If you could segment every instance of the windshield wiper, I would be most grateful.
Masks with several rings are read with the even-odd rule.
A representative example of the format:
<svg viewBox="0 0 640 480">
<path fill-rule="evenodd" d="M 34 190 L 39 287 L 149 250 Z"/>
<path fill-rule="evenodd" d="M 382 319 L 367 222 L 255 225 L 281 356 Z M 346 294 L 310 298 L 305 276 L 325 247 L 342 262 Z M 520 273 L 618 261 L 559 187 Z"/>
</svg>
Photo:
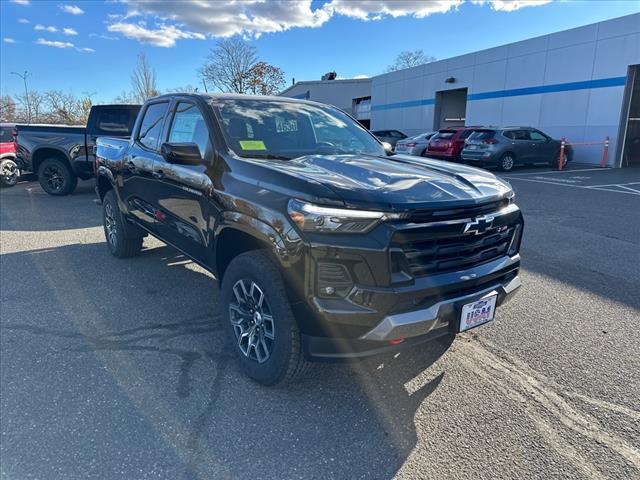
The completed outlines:
<svg viewBox="0 0 640 480">
<path fill-rule="evenodd" d="M 271 154 L 265 154 L 267 153 L 263 154 L 260 154 L 242 155 L 246 158 L 270 159 L 279 160 L 290 160 L 293 158 L 287 156 Z"/>
</svg>

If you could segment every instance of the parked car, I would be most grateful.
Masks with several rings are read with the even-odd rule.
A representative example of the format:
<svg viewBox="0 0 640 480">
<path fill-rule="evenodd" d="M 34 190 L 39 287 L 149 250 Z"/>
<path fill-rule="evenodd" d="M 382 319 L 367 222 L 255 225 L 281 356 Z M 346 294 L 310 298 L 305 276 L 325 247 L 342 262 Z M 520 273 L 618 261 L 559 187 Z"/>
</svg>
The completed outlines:
<svg viewBox="0 0 640 480">
<path fill-rule="evenodd" d="M 94 175 L 95 141 L 98 135 L 130 136 L 140 105 L 98 105 L 92 107 L 88 119 L 87 126 L 33 125 L 17 125 L 16 130 L 17 163 L 21 170 L 37 173 L 38 179 L 44 191 L 52 195 L 67 195 L 75 190 L 79 178 L 85 180 L 90 178 Z"/>
<path fill-rule="evenodd" d="M 460 154 L 465 144 L 465 140 L 475 131 L 482 127 L 474 126 L 468 127 L 452 127 L 439 130 L 437 134 L 430 139 L 425 155 L 429 157 L 456 162 L 460 160 Z"/>
<path fill-rule="evenodd" d="M 102 204 L 104 230 L 110 252 L 117 257 L 130 257 L 140 253 L 145 235 L 150 234 L 171 245 L 211 272 L 220 287 L 218 307 L 233 353 L 248 376 L 266 385 L 292 380 L 304 373 L 310 361 L 360 357 L 397 349 L 472 328 L 494 319 L 495 308 L 511 297 L 519 287 L 520 245 L 524 222 L 509 185 L 486 171 L 466 166 L 404 156 L 389 156 L 377 139 L 344 112 L 327 105 L 292 98 L 237 95 L 171 94 L 150 99 L 140 112 L 131 138 L 98 137 L 96 190 Z M 328 140 L 336 137 L 346 140 L 338 146 Z"/>
<path fill-rule="evenodd" d="M 469 137 L 461 155 L 463 161 L 484 166 L 495 166 L 504 171 L 512 170 L 514 166 L 539 163 L 545 163 L 557 166 L 560 153 L 561 141 L 553 139 L 535 128 L 527 127 L 508 127 L 500 129 L 483 129 L 476 132 Z M 573 151 L 570 145 L 565 145 L 565 163 L 571 160 L 573 156 Z"/>
<path fill-rule="evenodd" d="M 0 126 L 0 186 L 5 187 L 14 186 L 18 181 L 20 174 L 15 158 L 16 154 L 15 155 L 16 150 L 14 134 L 15 124 L 3 123 Z"/>
<path fill-rule="evenodd" d="M 420 156 L 425 155 L 429 140 L 437 133 L 435 132 L 430 132 L 417 135 L 398 141 L 395 147 L 395 152 L 398 153 Z"/>
<path fill-rule="evenodd" d="M 402 140 L 407 138 L 407 135 L 397 130 L 378 130 L 372 132 L 380 141 L 389 143 L 394 149 L 398 141 Z"/>
</svg>

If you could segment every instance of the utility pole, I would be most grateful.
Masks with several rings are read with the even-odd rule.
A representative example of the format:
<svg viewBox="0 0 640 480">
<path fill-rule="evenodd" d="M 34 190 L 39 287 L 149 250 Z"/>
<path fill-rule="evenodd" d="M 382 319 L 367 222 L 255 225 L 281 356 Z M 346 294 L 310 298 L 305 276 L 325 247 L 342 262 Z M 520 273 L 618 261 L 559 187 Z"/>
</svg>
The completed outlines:
<svg viewBox="0 0 640 480">
<path fill-rule="evenodd" d="M 29 96 L 27 86 L 27 80 L 26 80 L 29 75 L 28 71 L 24 71 L 24 73 L 22 74 L 15 72 L 10 72 L 10 73 L 18 76 L 23 79 L 25 91 L 25 97 L 27 105 L 28 121 L 29 125 L 31 122 L 31 113 Z"/>
</svg>

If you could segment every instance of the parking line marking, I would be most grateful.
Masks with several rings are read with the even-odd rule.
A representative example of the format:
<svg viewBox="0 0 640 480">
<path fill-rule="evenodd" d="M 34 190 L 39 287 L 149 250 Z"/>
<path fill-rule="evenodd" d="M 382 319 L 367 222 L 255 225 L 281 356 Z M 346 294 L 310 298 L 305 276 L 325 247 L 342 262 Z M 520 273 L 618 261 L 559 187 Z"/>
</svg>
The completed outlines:
<svg viewBox="0 0 640 480">
<path fill-rule="evenodd" d="M 624 185 L 640 185 L 640 182 L 629 182 L 631 183 L 617 184 L 610 184 L 596 185 L 588 186 L 589 188 L 606 187 L 620 187 Z"/>
<path fill-rule="evenodd" d="M 518 173 L 508 174 L 515 176 L 540 175 L 542 174 L 546 175 L 550 174 L 573 173 L 585 172 L 594 171 L 609 171 L 612 169 L 606 168 L 599 167 L 601 168 L 578 169 L 572 170 L 553 171 L 545 172 L 534 172 Z"/>
<path fill-rule="evenodd" d="M 640 190 L 638 190 L 631 188 L 627 186 L 628 184 L 624 185 L 618 185 L 619 188 L 627 189 L 628 190 L 639 193 L 640 195 Z"/>
<path fill-rule="evenodd" d="M 607 188 L 598 188 L 579 185 L 575 185 L 571 184 L 561 183 L 550 181 L 539 180 L 523 178 L 510 178 L 513 180 L 525 181 L 529 182 L 540 183 L 559 186 L 586 189 L 605 191 L 617 193 L 631 194 L 632 195 L 640 196 L 640 193 L 635 193 L 631 191 L 627 191 L 615 190 Z M 504 178 L 509 178 L 508 176 Z"/>
</svg>

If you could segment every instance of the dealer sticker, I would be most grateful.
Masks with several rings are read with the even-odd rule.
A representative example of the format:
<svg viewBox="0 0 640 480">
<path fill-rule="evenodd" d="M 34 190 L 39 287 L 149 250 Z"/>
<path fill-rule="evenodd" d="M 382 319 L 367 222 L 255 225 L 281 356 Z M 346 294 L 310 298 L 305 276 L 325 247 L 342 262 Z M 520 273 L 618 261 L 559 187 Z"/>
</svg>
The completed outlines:
<svg viewBox="0 0 640 480">
<path fill-rule="evenodd" d="M 459 332 L 465 331 L 493 320 L 495 315 L 495 309 L 497 298 L 497 294 L 492 295 L 468 304 L 466 304 L 462 307 Z"/>
</svg>

